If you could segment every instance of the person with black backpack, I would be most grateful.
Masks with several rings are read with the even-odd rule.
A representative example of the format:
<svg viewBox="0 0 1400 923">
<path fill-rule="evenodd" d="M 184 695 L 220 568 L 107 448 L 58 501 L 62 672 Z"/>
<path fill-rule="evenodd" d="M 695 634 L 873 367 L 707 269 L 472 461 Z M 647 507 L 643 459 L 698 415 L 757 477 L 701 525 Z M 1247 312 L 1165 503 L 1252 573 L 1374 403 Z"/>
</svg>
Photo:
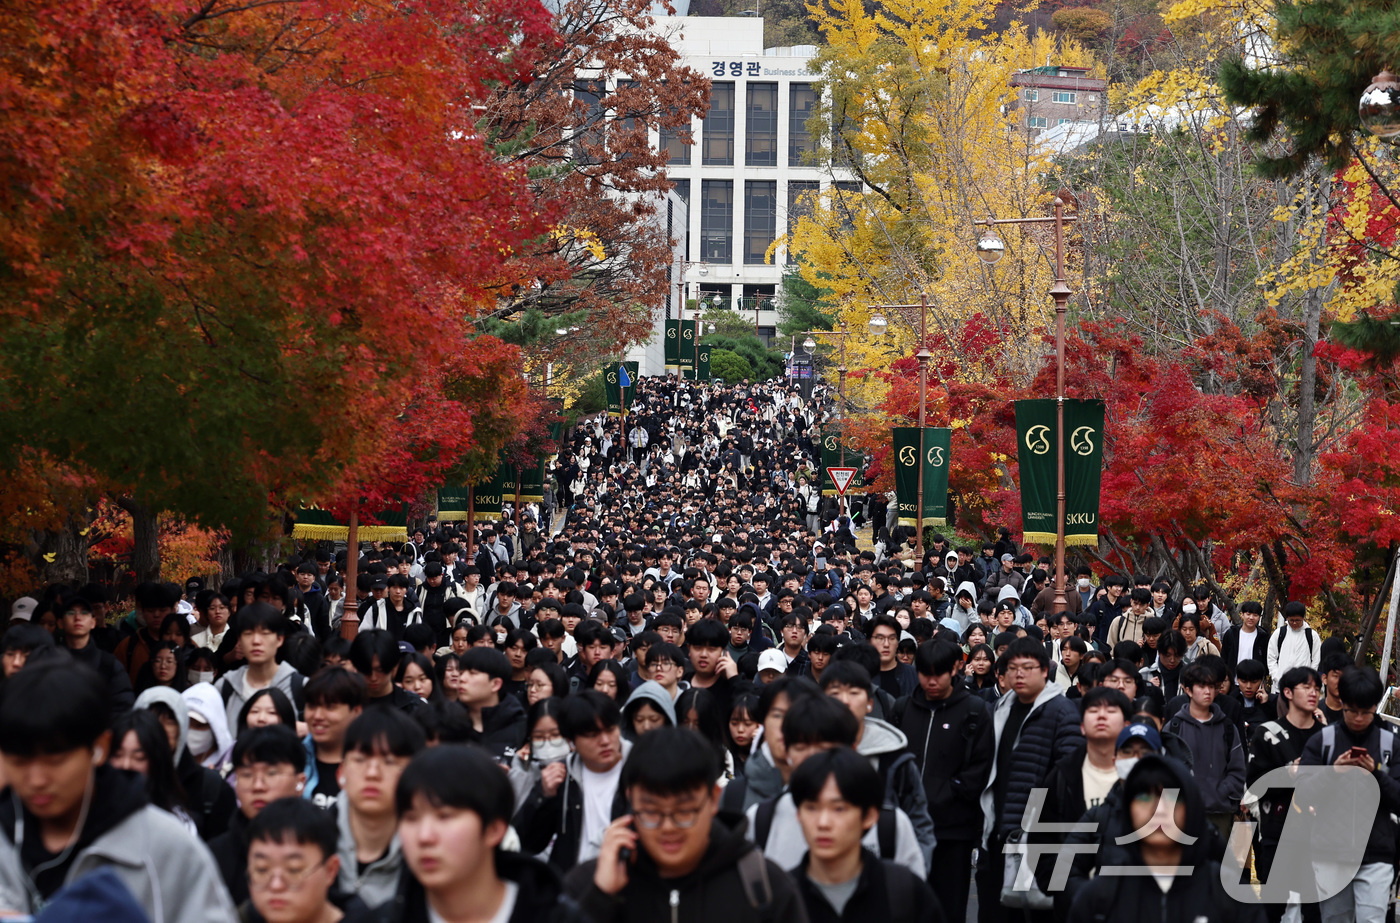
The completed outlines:
<svg viewBox="0 0 1400 923">
<path fill-rule="evenodd" d="M 864 666 L 853 661 L 839 661 L 824 671 L 820 685 L 826 694 L 843 702 L 857 719 L 858 727 L 856 751 L 869 759 L 885 781 L 887 807 L 899 807 L 910 817 L 923 854 L 925 867 L 929 868 L 937 840 L 918 764 L 908 747 L 908 738 L 894 725 L 870 715 L 873 699 L 873 681 Z"/>
<path fill-rule="evenodd" d="M 847 706 L 829 696 L 801 696 L 795 700 L 782 719 L 782 735 L 788 764 L 793 772 L 813 754 L 836 747 L 855 748 L 860 726 Z M 746 834 L 768 857 L 784 869 L 793 870 L 800 864 L 806 845 L 791 794 L 786 790 L 756 804 L 747 811 L 749 825 Z M 900 808 L 885 804 L 875 825 L 865 836 L 864 844 L 881 858 L 894 860 L 922 878 L 926 873 L 924 855 L 911 820 Z"/>
<path fill-rule="evenodd" d="M 966 917 L 971 880 L 971 856 L 982 830 L 983 816 L 979 800 L 994 761 L 994 730 L 989 706 L 963 683 L 958 673 L 963 651 L 953 642 L 934 641 L 918 647 L 914 662 L 920 687 L 899 703 L 900 725 L 921 773 L 922 782 L 937 841 L 931 858 L 929 880 L 948 919 L 962 922 Z"/>
<path fill-rule="evenodd" d="M 809 851 L 793 874 L 812 923 L 840 923 L 862 921 L 888 921 L 892 923 L 942 923 L 946 918 L 931 887 L 902 866 L 874 855 L 862 846 L 863 836 L 876 825 L 884 802 L 884 779 L 865 757 L 846 748 L 836 748 L 812 755 L 792 776 L 791 792 Z"/>
<path fill-rule="evenodd" d="M 1287 711 L 1276 720 L 1261 722 L 1253 728 L 1249 750 L 1247 780 L 1251 786 L 1269 772 L 1292 764 L 1299 760 L 1307 744 L 1324 726 L 1315 716 L 1321 683 L 1318 672 L 1305 667 L 1294 667 L 1281 677 L 1278 693 Z M 1259 881 L 1267 886 L 1282 832 L 1293 805 L 1293 789 L 1289 787 L 1265 790 L 1258 798 L 1258 820 L 1254 839 L 1255 873 Z M 1279 923 L 1285 911 L 1283 903 L 1266 903 L 1265 912 L 1270 923 Z M 1320 917 L 1317 903 L 1302 904 L 1303 923 L 1319 923 Z"/>
<path fill-rule="evenodd" d="M 565 878 L 565 891 L 575 899 L 592 923 L 717 923 L 807 923 L 809 917 L 795 884 L 783 869 L 743 838 L 743 816 L 719 812 L 720 755 L 702 735 L 687 728 L 662 728 L 639 739 L 624 766 L 619 784 L 630 809 L 606 828 L 597 857 L 574 867 Z"/>
<path fill-rule="evenodd" d="M 1168 718 L 1163 730 L 1183 738 L 1192 754 L 1191 771 L 1200 789 L 1208 819 L 1228 841 L 1245 790 L 1246 764 L 1243 742 L 1237 728 L 1216 702 L 1217 679 L 1209 664 L 1197 662 L 1182 671 L 1181 688 L 1190 699 L 1176 714 Z"/>
<path fill-rule="evenodd" d="M 1305 666 L 1315 670 L 1319 668 L 1321 640 L 1306 622 L 1306 607 L 1302 602 L 1292 601 L 1285 605 L 1283 611 L 1284 624 L 1279 626 L 1269 639 L 1266 655 L 1271 679 L 1276 686 L 1287 671 L 1296 666 Z"/>
<path fill-rule="evenodd" d="M 1400 813 L 1400 781 L 1396 777 L 1395 747 L 1397 737 L 1375 715 L 1386 690 L 1377 673 L 1369 668 L 1356 667 L 1344 673 L 1338 685 L 1343 705 L 1343 722 L 1324 727 L 1306 743 L 1300 761 L 1301 766 L 1357 767 L 1372 775 L 1379 787 L 1379 804 L 1369 831 L 1349 824 L 1349 835 L 1366 838 L 1360 864 L 1348 885 L 1321 902 L 1322 921 L 1351 919 L 1359 923 L 1381 923 L 1386 919 L 1395 869 L 1400 828 L 1394 816 Z M 1332 843 L 1316 843 L 1314 847 L 1333 852 Z M 1359 843 L 1340 844 L 1344 849 Z"/>
</svg>

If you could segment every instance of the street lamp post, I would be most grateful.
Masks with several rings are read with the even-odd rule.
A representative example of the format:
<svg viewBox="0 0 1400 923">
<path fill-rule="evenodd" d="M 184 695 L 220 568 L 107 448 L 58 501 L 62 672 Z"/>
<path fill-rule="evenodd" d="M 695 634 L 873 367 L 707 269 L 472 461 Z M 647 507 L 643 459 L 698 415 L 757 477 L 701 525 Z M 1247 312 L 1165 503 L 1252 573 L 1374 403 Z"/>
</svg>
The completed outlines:
<svg viewBox="0 0 1400 923">
<path fill-rule="evenodd" d="M 916 305 L 871 305 L 870 309 L 877 312 L 870 317 L 869 326 L 873 336 L 883 336 L 889 324 L 880 311 L 887 310 L 898 312 L 912 326 L 914 316 L 918 318 L 918 348 L 915 355 L 918 362 L 919 375 L 918 386 L 918 403 L 919 452 L 918 459 L 916 505 L 916 528 L 921 549 L 923 541 L 923 515 L 924 499 L 923 466 L 926 449 L 925 442 L 927 375 L 928 365 L 932 355 L 927 345 L 928 300 L 926 294 L 922 294 L 920 303 Z"/>
<path fill-rule="evenodd" d="M 1049 293 L 1054 301 L 1056 317 L 1055 338 L 1056 362 L 1056 421 L 1057 519 L 1056 526 L 1055 571 L 1053 613 L 1067 611 L 1065 563 L 1065 536 L 1066 488 L 1064 442 L 1065 360 L 1065 321 L 1070 290 L 1066 283 L 1064 269 L 1064 225 L 1076 221 L 1076 216 L 1064 214 L 1064 201 L 1058 195 L 1053 201 L 1053 217 L 1016 219 L 989 219 L 973 222 L 977 226 L 987 227 L 976 246 L 978 257 L 988 264 L 996 263 L 1005 252 L 1005 245 L 997 235 L 993 226 L 1011 224 L 1021 225 L 1048 224 L 1053 225 L 1055 244 L 1055 277 Z"/>
</svg>

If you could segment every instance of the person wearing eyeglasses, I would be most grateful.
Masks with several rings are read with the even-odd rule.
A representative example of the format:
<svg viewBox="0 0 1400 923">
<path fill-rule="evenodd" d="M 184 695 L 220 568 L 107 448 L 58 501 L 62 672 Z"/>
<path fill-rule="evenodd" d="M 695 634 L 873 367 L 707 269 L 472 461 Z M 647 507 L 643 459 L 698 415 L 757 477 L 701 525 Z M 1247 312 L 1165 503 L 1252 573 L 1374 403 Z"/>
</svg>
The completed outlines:
<svg viewBox="0 0 1400 923">
<path fill-rule="evenodd" d="M 719 813 L 720 788 L 715 782 L 720 772 L 720 757 L 711 744 L 695 731 L 684 728 L 662 728 L 641 738 L 631 751 L 621 781 L 629 811 L 608 825 L 597 857 L 574 868 L 565 878 L 565 888 L 593 923 L 716 923 L 808 923 L 808 914 L 790 877 L 743 836 L 744 820 L 737 815 Z"/>
<path fill-rule="evenodd" d="M 334 890 L 341 865 L 336 851 L 337 833 L 333 816 L 303 798 L 287 797 L 269 803 L 248 826 L 247 865 L 249 900 L 239 908 L 239 919 L 248 923 L 362 923 L 372 918 L 368 909 L 358 897 Z"/>
<path fill-rule="evenodd" d="M 300 798 L 305 786 L 306 751 L 291 728 L 280 724 L 245 730 L 235 744 L 232 757 L 233 769 L 232 776 L 239 809 L 230 822 L 227 830 L 208 843 L 234 904 L 240 904 L 249 898 L 247 874 L 248 834 L 249 825 L 268 804 L 283 798 Z"/>
</svg>

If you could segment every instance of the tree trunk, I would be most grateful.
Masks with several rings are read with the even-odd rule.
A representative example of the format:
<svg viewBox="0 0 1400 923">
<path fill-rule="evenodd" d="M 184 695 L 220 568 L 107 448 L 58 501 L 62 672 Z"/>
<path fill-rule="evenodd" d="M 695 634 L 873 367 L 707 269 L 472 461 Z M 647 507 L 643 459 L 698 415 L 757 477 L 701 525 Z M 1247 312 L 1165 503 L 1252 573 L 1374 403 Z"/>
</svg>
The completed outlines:
<svg viewBox="0 0 1400 923">
<path fill-rule="evenodd" d="M 1390 566 L 1379 588 L 1370 608 L 1358 629 L 1358 635 L 1354 653 L 1354 662 L 1359 665 L 1363 662 L 1369 647 L 1371 637 L 1376 631 L 1382 612 L 1389 606 L 1389 587 L 1391 580 L 1395 579 L 1397 559 L 1393 543 L 1388 549 L 1390 560 Z"/>
<path fill-rule="evenodd" d="M 133 553 L 132 568 L 137 582 L 154 581 L 160 579 L 160 567 L 158 537 L 158 516 L 144 505 L 129 497 L 122 497 L 117 500 L 119 506 L 131 516 L 133 527 Z"/>
<path fill-rule="evenodd" d="M 88 542 L 87 531 L 91 521 L 87 512 L 72 515 L 59 531 L 35 532 L 31 558 L 42 575 L 45 584 L 64 584 L 72 586 L 80 586 L 89 582 L 88 561 Z"/>
<path fill-rule="evenodd" d="M 1304 334 L 1301 346 L 1299 390 L 1299 404 L 1293 456 L 1293 479 L 1295 484 L 1306 487 L 1311 481 L 1312 469 L 1316 446 L 1314 435 L 1317 416 L 1316 397 L 1317 362 L 1314 354 L 1317 342 L 1324 299 L 1322 289 L 1311 289 L 1304 296 L 1302 305 Z"/>
</svg>

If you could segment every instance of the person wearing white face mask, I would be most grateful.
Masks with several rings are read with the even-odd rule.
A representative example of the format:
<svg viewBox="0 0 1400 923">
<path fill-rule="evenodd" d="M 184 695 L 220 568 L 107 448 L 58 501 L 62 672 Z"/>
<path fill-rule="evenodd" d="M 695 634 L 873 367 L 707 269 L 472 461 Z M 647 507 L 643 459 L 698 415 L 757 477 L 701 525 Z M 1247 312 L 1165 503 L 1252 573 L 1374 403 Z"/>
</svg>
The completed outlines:
<svg viewBox="0 0 1400 923">
<path fill-rule="evenodd" d="M 1081 610 L 1087 610 L 1094 600 L 1097 589 L 1094 584 L 1092 570 L 1087 566 L 1081 566 L 1077 569 L 1074 588 L 1080 597 L 1081 605 Z"/>
</svg>

